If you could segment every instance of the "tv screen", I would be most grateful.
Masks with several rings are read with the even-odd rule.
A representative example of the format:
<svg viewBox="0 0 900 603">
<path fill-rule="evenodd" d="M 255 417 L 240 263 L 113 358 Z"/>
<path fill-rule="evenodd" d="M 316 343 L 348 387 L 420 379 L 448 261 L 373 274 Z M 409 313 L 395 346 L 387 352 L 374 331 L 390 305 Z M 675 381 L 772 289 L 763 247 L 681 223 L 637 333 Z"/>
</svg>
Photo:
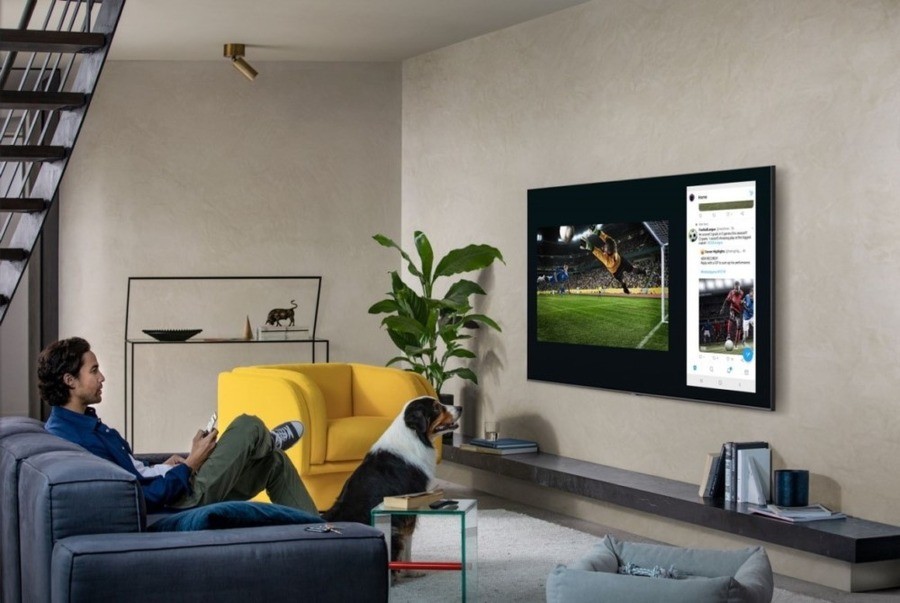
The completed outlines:
<svg viewBox="0 0 900 603">
<path fill-rule="evenodd" d="M 538 380 L 774 410 L 773 334 L 774 166 L 528 190 L 528 378 Z"/>
</svg>

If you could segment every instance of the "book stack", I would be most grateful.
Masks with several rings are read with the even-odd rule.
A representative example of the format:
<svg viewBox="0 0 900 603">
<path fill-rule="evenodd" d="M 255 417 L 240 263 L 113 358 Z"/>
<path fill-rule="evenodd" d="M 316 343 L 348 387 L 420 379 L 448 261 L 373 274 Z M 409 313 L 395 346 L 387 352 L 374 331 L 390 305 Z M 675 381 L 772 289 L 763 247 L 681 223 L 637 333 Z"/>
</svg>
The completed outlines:
<svg viewBox="0 0 900 603">
<path fill-rule="evenodd" d="M 512 438 L 502 438 L 495 440 L 489 440 L 481 438 L 476 438 L 471 440 L 468 444 L 463 444 L 459 447 L 464 450 L 488 454 L 501 455 L 507 455 L 538 452 L 538 445 L 536 441 Z"/>
<path fill-rule="evenodd" d="M 296 340 L 308 340 L 310 337 L 310 330 L 306 327 L 294 327 L 265 325 L 257 327 L 257 341 L 263 341 Z"/>
<path fill-rule="evenodd" d="M 751 503 L 764 506 L 771 497 L 771 451 L 767 442 L 725 442 L 719 453 L 708 453 L 700 488 L 699 495 L 705 498 L 720 499 L 728 503 Z"/>
<path fill-rule="evenodd" d="M 788 507 L 772 505 L 750 505 L 750 511 L 755 514 L 758 514 L 774 518 L 793 523 L 837 519 L 842 519 L 847 517 L 842 513 L 838 512 L 834 512 L 820 504 L 799 507 Z"/>
<path fill-rule="evenodd" d="M 434 489 L 436 490 L 383 497 L 383 508 L 397 510 L 411 510 L 426 507 L 432 503 L 443 498 L 445 492 L 441 489 Z"/>
</svg>

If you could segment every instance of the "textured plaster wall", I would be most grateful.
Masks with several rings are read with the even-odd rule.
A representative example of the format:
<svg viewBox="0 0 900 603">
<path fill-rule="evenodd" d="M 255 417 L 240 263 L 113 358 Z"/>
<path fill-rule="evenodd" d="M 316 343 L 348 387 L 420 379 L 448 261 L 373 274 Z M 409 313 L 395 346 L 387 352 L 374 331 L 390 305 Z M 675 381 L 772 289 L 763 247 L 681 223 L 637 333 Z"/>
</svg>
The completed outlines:
<svg viewBox="0 0 900 603">
<path fill-rule="evenodd" d="M 331 359 L 384 363 L 386 337 L 366 311 L 385 288 L 386 273 L 396 267 L 396 258 L 370 239 L 377 232 L 400 236 L 400 66 L 396 64 L 265 63 L 256 66 L 262 74 L 251 84 L 225 62 L 211 62 L 110 62 L 106 67 L 64 182 L 61 197 L 60 336 L 83 335 L 93 343 L 107 378 L 99 413 L 111 426 L 123 427 L 125 302 L 127 277 L 164 275 L 323 275 L 318 335 L 332 340 Z M 303 348 L 225 346 L 142 347 L 136 396 L 139 404 L 136 448 L 140 450 L 185 450 L 195 430 L 204 424 L 215 406 L 216 372 L 238 364 L 310 360 Z M 289 298 L 278 304 L 249 295 L 231 322 L 203 335 L 240 337 L 247 313 L 260 323 L 269 308 L 288 304 Z M 196 301 L 212 310 L 235 299 L 217 300 L 214 296 Z M 139 324 L 139 329 L 170 326 Z"/>
<path fill-rule="evenodd" d="M 482 418 L 498 418 L 504 435 L 537 438 L 548 452 L 697 483 L 705 455 L 727 440 L 768 440 L 774 449 L 776 467 L 809 468 L 813 474 L 811 497 L 870 519 L 900 524 L 900 483 L 891 477 L 900 451 L 899 373 L 894 328 L 900 318 L 900 238 L 896 235 L 900 217 L 900 6 L 893 0 L 842 1 L 600 0 L 409 60 L 403 66 L 402 234 L 407 246 L 415 229 L 425 230 L 442 250 L 475 241 L 498 245 L 508 260 L 482 277 L 490 295 L 479 308 L 500 321 L 504 332 L 479 334 L 481 386 L 461 391 L 475 433 Z M 766 412 L 527 381 L 526 376 L 526 191 L 530 188 L 770 164 L 777 165 L 777 412 Z"/>
</svg>

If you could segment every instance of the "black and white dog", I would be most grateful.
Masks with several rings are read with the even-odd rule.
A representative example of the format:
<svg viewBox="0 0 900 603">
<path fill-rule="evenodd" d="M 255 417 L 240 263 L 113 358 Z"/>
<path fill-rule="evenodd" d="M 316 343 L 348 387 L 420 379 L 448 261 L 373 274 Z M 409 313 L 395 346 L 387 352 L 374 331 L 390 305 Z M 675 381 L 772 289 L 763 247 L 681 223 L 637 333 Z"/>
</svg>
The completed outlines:
<svg viewBox="0 0 900 603">
<path fill-rule="evenodd" d="M 462 411 L 461 407 L 445 405 L 430 397 L 420 397 L 409 401 L 385 432 L 376 442 L 358 467 L 348 479 L 334 505 L 321 515 L 327 521 L 348 521 L 369 524 L 371 509 L 383 501 L 384 497 L 426 491 L 434 476 L 436 465 L 436 453 L 432 441 L 444 432 L 455 430 Z M 393 516 L 392 521 L 391 561 L 410 559 L 411 536 L 415 526 L 415 516 Z"/>
</svg>

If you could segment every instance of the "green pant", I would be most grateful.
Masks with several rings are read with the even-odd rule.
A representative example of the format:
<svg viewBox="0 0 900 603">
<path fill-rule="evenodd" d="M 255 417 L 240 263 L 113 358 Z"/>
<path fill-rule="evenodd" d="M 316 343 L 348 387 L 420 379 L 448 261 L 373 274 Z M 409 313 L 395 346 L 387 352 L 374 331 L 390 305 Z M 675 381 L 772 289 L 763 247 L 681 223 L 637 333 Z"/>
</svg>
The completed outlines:
<svg viewBox="0 0 900 603">
<path fill-rule="evenodd" d="M 242 415 L 233 421 L 220 437 L 213 452 L 192 479 L 193 492 L 177 501 L 173 506 L 179 508 L 187 508 L 224 501 L 247 500 L 265 490 L 272 502 L 306 511 L 317 515 L 318 511 L 292 463 L 282 451 L 274 448 L 272 434 L 258 417 L 247 415 Z"/>
</svg>

